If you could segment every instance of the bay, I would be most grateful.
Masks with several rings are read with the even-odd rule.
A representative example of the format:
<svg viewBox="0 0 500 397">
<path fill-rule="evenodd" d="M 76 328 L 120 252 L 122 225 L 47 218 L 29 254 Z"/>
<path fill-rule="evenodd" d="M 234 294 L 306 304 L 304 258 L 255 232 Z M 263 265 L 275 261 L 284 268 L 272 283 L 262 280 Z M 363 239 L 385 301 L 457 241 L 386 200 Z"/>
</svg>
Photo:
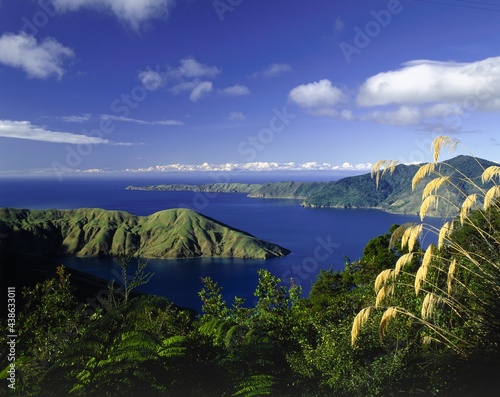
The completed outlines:
<svg viewBox="0 0 500 397">
<path fill-rule="evenodd" d="M 223 295 L 230 304 L 235 296 L 246 298 L 248 306 L 254 303 L 253 293 L 257 284 L 257 269 L 265 268 L 289 284 L 291 278 L 302 287 L 304 296 L 308 294 L 312 284 L 321 269 L 342 270 L 346 257 L 353 261 L 359 259 L 366 244 L 369 240 L 388 231 L 391 225 L 420 221 L 416 216 L 389 214 L 378 210 L 364 209 L 320 209 L 302 208 L 298 200 L 260 199 L 247 198 L 246 194 L 144 191 L 125 190 L 126 186 L 165 183 L 210 183 L 206 176 L 179 175 L 173 177 L 157 179 L 133 178 L 79 178 L 66 180 L 11 178 L 0 180 L 0 207 L 47 209 L 101 208 L 126 211 L 136 215 L 148 215 L 161 210 L 180 207 L 193 209 L 230 226 L 287 248 L 292 251 L 288 256 L 269 260 L 250 260 L 219 258 L 204 258 L 173 260 L 148 260 L 147 270 L 155 275 L 146 286 L 141 287 L 141 291 L 167 297 L 178 305 L 200 310 L 201 304 L 197 293 L 202 288 L 201 277 L 211 277 L 224 288 Z M 67 266 L 96 275 L 106 280 L 119 279 L 118 264 L 111 258 L 84 258 L 66 257 L 56 259 Z M 268 174 L 265 181 L 260 174 L 241 178 L 236 182 L 259 183 L 272 180 Z M 438 227 L 443 220 L 431 218 L 430 223 Z M 429 234 L 423 243 L 435 241 L 435 235 Z"/>
</svg>

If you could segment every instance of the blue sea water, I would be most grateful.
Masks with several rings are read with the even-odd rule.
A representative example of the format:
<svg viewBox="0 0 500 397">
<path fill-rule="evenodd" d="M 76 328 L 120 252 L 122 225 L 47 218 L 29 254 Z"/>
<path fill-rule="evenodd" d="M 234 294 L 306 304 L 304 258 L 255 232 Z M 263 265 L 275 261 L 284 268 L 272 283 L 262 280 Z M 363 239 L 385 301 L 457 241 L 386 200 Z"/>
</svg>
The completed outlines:
<svg viewBox="0 0 500 397">
<path fill-rule="evenodd" d="M 363 248 L 370 239 L 387 232 L 391 225 L 419 221 L 416 216 L 388 214 L 377 210 L 318 209 L 302 208 L 298 200 L 284 200 L 252 199 L 243 194 L 220 194 L 185 192 L 134 191 L 125 189 L 129 184 L 139 185 L 163 183 L 209 183 L 214 181 L 202 176 L 188 178 L 183 174 L 160 179 L 118 178 L 86 178 L 66 179 L 61 182 L 53 179 L 40 178 L 36 179 L 14 178 L 0 179 L 0 207 L 43 209 L 101 208 L 127 211 L 136 215 L 148 215 L 161 210 L 180 207 L 193 209 L 237 229 L 243 230 L 265 240 L 275 243 L 292 251 L 287 257 L 268 260 L 216 259 L 208 258 L 173 260 L 148 260 L 147 271 L 154 273 L 153 279 L 141 290 L 150 293 L 165 296 L 178 305 L 200 309 L 201 304 L 197 293 L 202 287 L 200 278 L 210 276 L 224 288 L 223 295 L 230 304 L 236 295 L 245 298 L 250 306 L 254 301 L 253 293 L 257 284 L 257 269 L 266 268 L 287 284 L 292 277 L 295 283 L 301 285 L 305 296 L 309 293 L 312 283 L 321 269 L 343 269 L 345 256 L 355 261 L 361 257 Z M 117 279 L 117 264 L 111 259 L 79 258 L 68 257 L 56 259 L 70 267 L 96 275 L 106 280 Z M 253 176 L 232 181 L 237 182 L 255 183 L 264 182 L 262 176 Z M 443 221 L 431 218 L 431 224 L 438 225 Z M 427 242 L 435 237 L 429 234 Z"/>
</svg>

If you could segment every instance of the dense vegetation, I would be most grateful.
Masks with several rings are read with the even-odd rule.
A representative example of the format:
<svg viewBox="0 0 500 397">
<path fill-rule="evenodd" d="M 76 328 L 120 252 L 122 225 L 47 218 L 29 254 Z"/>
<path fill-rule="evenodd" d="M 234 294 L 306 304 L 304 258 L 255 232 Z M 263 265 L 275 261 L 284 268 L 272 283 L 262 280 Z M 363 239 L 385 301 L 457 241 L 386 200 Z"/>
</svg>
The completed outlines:
<svg viewBox="0 0 500 397">
<path fill-rule="evenodd" d="M 226 257 L 249 258 L 267 258 L 287 255 L 289 251 L 276 245 L 263 241 L 243 232 L 236 230 L 188 209 L 175 209 L 161 211 L 146 217 L 135 216 L 123 211 L 109 211 L 100 209 L 56 210 L 27 210 L 0 208 L 0 233 L 7 235 L 3 242 L 14 249 L 47 255 L 108 256 L 138 256 L 148 258 Z"/>
<path fill-rule="evenodd" d="M 30 396 L 265 396 L 497 396 L 500 385 L 498 371 L 500 367 L 500 189 L 498 185 L 500 166 L 490 166 L 484 170 L 480 184 L 493 187 L 486 189 L 464 176 L 461 182 L 475 185 L 477 193 L 465 194 L 457 216 L 438 230 L 439 244 L 420 247 L 419 238 L 425 228 L 422 224 L 394 225 L 388 233 L 369 241 L 360 260 L 346 263 L 343 272 L 321 270 L 308 298 L 301 297 L 300 288 L 291 283 L 287 288 L 267 270 L 261 270 L 255 291 L 256 303 L 248 306 L 239 297 L 228 303 L 222 299 L 221 286 L 209 278 L 203 279 L 203 288 L 199 294 L 203 304 L 201 315 L 195 316 L 158 297 L 142 296 L 133 298 L 130 293 L 135 286 L 147 281 L 150 275 L 142 267 L 120 288 L 113 284 L 101 294 L 96 307 L 82 304 L 75 298 L 70 277 L 64 268 L 58 268 L 57 276 L 25 291 L 26 305 L 20 320 L 17 368 L 23 370 L 15 393 Z M 422 219 L 444 188 L 462 188 L 447 175 L 442 175 L 434 163 L 420 168 L 413 181 L 415 186 L 429 176 L 435 176 L 425 186 L 421 213 Z M 437 155 L 441 146 L 455 141 L 443 138 L 436 141 Z M 0 393 L 7 393 L 7 387 L 0 387 Z M 390 167 L 376 171 L 394 170 Z"/>
<path fill-rule="evenodd" d="M 377 184 L 373 182 L 372 175 L 368 174 L 344 178 L 334 182 L 286 182 L 268 183 L 260 185 L 248 185 L 237 183 L 220 183 L 201 185 L 157 185 L 141 187 L 127 187 L 131 190 L 186 190 L 221 193 L 226 192 L 235 192 L 248 193 L 248 197 L 257 198 L 274 198 L 303 200 L 302 205 L 310 207 L 357 208 L 376 208 L 393 213 L 416 214 L 420 211 L 421 198 L 425 184 L 432 179 L 428 175 L 421 184 L 412 189 L 411 183 L 420 166 L 399 164 Z M 445 176 L 449 176 L 459 190 L 449 190 L 445 195 L 440 207 L 429 209 L 428 215 L 446 217 L 453 213 L 454 207 L 461 204 L 462 194 L 479 193 L 476 183 L 480 181 L 483 170 L 496 164 L 489 161 L 468 156 L 460 155 L 444 163 L 436 164 L 436 171 Z M 475 183 L 465 183 L 465 178 Z M 493 187 L 492 183 L 482 188 Z"/>
</svg>

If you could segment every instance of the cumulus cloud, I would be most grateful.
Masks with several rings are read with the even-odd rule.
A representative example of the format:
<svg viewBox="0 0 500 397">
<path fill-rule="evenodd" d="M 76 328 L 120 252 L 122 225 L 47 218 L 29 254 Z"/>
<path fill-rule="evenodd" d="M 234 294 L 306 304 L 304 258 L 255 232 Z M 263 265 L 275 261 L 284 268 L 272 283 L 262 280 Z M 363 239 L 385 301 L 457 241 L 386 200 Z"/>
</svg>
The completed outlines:
<svg viewBox="0 0 500 397">
<path fill-rule="evenodd" d="M 197 80 L 189 81 L 185 81 L 177 84 L 173 86 L 170 90 L 174 95 L 180 94 L 180 93 L 188 91 L 192 91 L 200 82 L 200 80 L 196 79 Z"/>
<path fill-rule="evenodd" d="M 69 48 L 65 47 L 56 40 L 52 38 L 47 38 L 39 42 L 32 36 L 23 33 L 17 34 L 6 33 L 0 37 L 0 63 L 24 70 L 30 78 L 36 78 L 45 79 L 54 76 L 59 79 L 63 76 L 66 71 L 63 66 L 64 62 L 74 56 L 73 51 Z"/>
<path fill-rule="evenodd" d="M 198 62 L 194 57 L 186 57 L 180 61 L 180 66 L 174 68 L 169 71 L 169 75 L 176 78 L 213 78 L 221 72 L 219 68 L 213 65 L 211 66 Z"/>
<path fill-rule="evenodd" d="M 232 96 L 241 96 L 250 94 L 250 92 L 249 88 L 243 85 L 236 84 L 236 85 L 231 86 L 220 90 L 220 93 L 225 95 Z"/>
<path fill-rule="evenodd" d="M 471 132 L 463 129 L 463 120 L 473 112 L 500 112 L 500 57 L 493 57 L 468 63 L 415 60 L 404 63 L 400 69 L 382 72 L 368 78 L 359 88 L 355 97 L 356 108 L 340 110 L 339 105 L 347 98 L 340 89 L 332 85 L 327 79 L 314 83 L 300 85 L 289 92 L 289 97 L 291 101 L 308 110 L 310 114 L 340 118 L 345 120 L 368 121 L 390 125 L 415 127 L 422 130 L 454 133 Z"/>
<path fill-rule="evenodd" d="M 405 125 L 416 124 L 422 119 L 422 115 L 419 109 L 415 107 L 401 106 L 397 110 L 385 111 L 375 111 L 367 114 L 361 118 L 364 120 L 369 120 L 377 122 L 382 124 L 401 125 Z"/>
<path fill-rule="evenodd" d="M 56 143 L 83 144 L 114 144 L 110 141 L 99 137 L 92 137 L 81 134 L 77 134 L 65 132 L 53 131 L 39 126 L 33 125 L 28 121 L 0 120 L 0 137 L 10 138 L 31 140 Z"/>
<path fill-rule="evenodd" d="M 142 84 L 146 89 L 150 91 L 154 91 L 158 89 L 165 84 L 166 80 L 164 76 L 157 72 L 152 70 L 147 70 L 138 72 L 138 77 Z"/>
<path fill-rule="evenodd" d="M 289 99 L 298 105 L 305 108 L 329 108 L 337 105 L 344 100 L 345 97 L 342 90 L 332 85 L 331 81 L 327 79 L 324 79 L 316 82 L 300 85 L 292 89 L 289 94 Z"/>
<path fill-rule="evenodd" d="M 286 171 L 370 171 L 373 165 L 369 163 L 353 164 L 346 162 L 341 165 L 337 165 L 329 163 L 309 162 L 305 163 L 285 162 L 252 162 L 248 163 L 230 163 L 214 164 L 210 163 L 196 164 L 178 164 L 160 165 L 136 169 L 127 169 L 126 172 L 223 172 L 249 171 L 253 172 Z"/>
<path fill-rule="evenodd" d="M 176 1 L 174 0 L 84 0 L 50 0 L 57 11 L 76 11 L 82 8 L 111 11 L 116 17 L 130 25 L 133 29 L 138 30 L 143 23 L 154 18 L 162 18 L 168 16 L 170 9 Z"/>
<path fill-rule="evenodd" d="M 284 73 L 289 72 L 293 70 L 291 66 L 289 64 L 283 63 L 272 63 L 265 69 L 261 71 L 254 73 L 251 77 L 257 78 L 258 77 L 263 77 L 268 78 L 277 76 Z"/>
<path fill-rule="evenodd" d="M 233 111 L 228 114 L 226 118 L 230 121 L 242 121 L 246 120 L 246 116 L 241 112 L 235 112 Z"/>
<path fill-rule="evenodd" d="M 401 69 L 377 74 L 367 79 L 361 87 L 357 99 L 358 105 L 365 106 L 425 104 L 438 102 L 443 103 L 457 103 L 473 99 L 478 100 L 482 109 L 489 110 L 500 110 L 500 56 L 469 63 L 441 62 L 426 60 L 418 60 L 405 63 Z"/>
<path fill-rule="evenodd" d="M 213 90 L 213 86 L 212 82 L 207 81 L 203 81 L 194 87 L 189 97 L 192 102 L 196 102 L 204 96 L 209 93 Z"/>
<path fill-rule="evenodd" d="M 461 131 L 461 117 L 472 111 L 500 111 L 500 56 L 468 63 L 446 62 L 423 60 L 417 60 L 404 63 L 402 68 L 380 73 L 370 77 L 361 85 L 357 97 L 357 104 L 364 108 L 378 108 L 362 116 L 362 120 L 370 120 L 384 124 L 401 125 L 418 125 L 446 131 L 457 132 Z"/>
</svg>

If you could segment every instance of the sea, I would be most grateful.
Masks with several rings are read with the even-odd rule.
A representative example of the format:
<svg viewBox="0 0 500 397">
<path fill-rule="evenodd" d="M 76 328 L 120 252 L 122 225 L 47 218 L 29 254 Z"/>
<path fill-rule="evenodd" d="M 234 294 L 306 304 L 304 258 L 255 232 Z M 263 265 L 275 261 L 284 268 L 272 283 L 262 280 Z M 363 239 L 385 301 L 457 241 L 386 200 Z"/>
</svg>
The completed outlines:
<svg viewBox="0 0 500 397">
<path fill-rule="evenodd" d="M 342 270 L 347 260 L 358 260 L 369 240 L 388 231 L 392 225 L 421 221 L 416 215 L 396 215 L 373 209 L 316 209 L 300 207 L 300 200 L 264 199 L 247 198 L 246 194 L 228 193 L 177 192 L 125 190 L 128 185 L 142 186 L 153 184 L 185 183 L 192 184 L 222 182 L 263 183 L 289 180 L 302 181 L 325 181 L 339 178 L 329 174 L 308 174 L 292 175 L 260 172 L 215 179 L 213 175 L 180 173 L 157 176 L 85 176 L 59 179 L 43 177 L 38 178 L 18 177 L 0 178 L 0 207 L 39 209 L 51 209 L 100 208 L 112 210 L 123 210 L 135 215 L 144 216 L 166 209 L 177 208 L 189 208 L 239 230 L 245 231 L 257 237 L 289 249 L 291 253 L 284 257 L 265 260 L 257 260 L 222 258 L 204 258 L 173 260 L 147 259 L 146 271 L 154 274 L 148 284 L 140 287 L 139 291 L 166 297 L 177 305 L 201 311 L 201 303 L 198 293 L 202 287 L 202 278 L 210 277 L 219 284 L 226 302 L 230 305 L 236 296 L 246 299 L 246 306 L 252 306 L 255 302 L 254 292 L 258 281 L 257 270 L 266 269 L 283 280 L 283 285 L 290 285 L 291 280 L 302 287 L 302 293 L 306 298 L 321 269 Z M 109 258 L 90 258 L 62 257 L 54 260 L 69 267 L 92 274 L 105 280 L 120 283 L 117 261 Z M 423 246 L 436 241 L 435 233 L 424 234 Z M 443 224 L 443 219 L 431 218 L 425 221 L 432 227 L 438 227 Z"/>
</svg>

